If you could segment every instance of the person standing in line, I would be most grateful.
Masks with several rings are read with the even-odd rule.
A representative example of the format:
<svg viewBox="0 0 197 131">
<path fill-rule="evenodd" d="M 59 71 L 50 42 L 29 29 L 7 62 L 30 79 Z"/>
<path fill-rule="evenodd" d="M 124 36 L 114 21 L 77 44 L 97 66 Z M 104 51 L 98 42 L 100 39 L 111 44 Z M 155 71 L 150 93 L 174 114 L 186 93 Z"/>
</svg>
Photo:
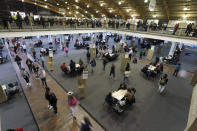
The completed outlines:
<svg viewBox="0 0 197 131">
<path fill-rule="evenodd" d="M 105 58 L 103 58 L 103 71 L 105 71 L 105 68 L 107 63 L 107 59 Z"/>
<path fill-rule="evenodd" d="M 179 62 L 178 65 L 177 63 L 174 71 L 173 76 L 177 77 L 179 71 L 181 67 L 181 64 Z"/>
<path fill-rule="evenodd" d="M 27 86 L 31 86 L 29 78 L 30 78 L 30 77 L 29 73 L 24 69 L 26 68 L 21 68 L 21 74 L 24 79 L 26 82 Z"/>
<path fill-rule="evenodd" d="M 80 130 L 83 131 L 92 131 L 93 129 L 92 125 L 88 117 L 84 117 L 82 123 L 81 122 L 81 126 Z"/>
<path fill-rule="evenodd" d="M 19 68 L 20 70 L 22 66 L 21 67 L 21 63 L 22 59 L 17 55 L 16 54 L 15 61 L 17 64 Z"/>
<path fill-rule="evenodd" d="M 167 74 L 164 74 L 161 78 L 159 82 L 159 86 L 158 90 L 161 95 L 164 90 L 168 82 L 168 79 L 167 76 L 168 78 Z"/>
<path fill-rule="evenodd" d="M 44 61 L 44 56 L 42 55 L 40 55 L 40 58 L 43 69 L 45 67 L 44 64 L 45 66 Z"/>
<path fill-rule="evenodd" d="M 49 94 L 49 102 L 52 107 L 53 107 L 55 115 L 56 113 L 57 115 L 57 100 L 56 95 L 52 92 L 50 93 Z"/>
<path fill-rule="evenodd" d="M 50 101 L 50 89 L 51 88 L 47 87 L 45 89 L 45 98 L 49 103 L 48 108 L 51 109 L 52 109 L 52 107 Z"/>
<path fill-rule="evenodd" d="M 91 55 L 89 51 L 88 50 L 86 55 L 87 57 L 87 63 L 89 64 L 90 63 L 90 59 Z"/>
<path fill-rule="evenodd" d="M 39 73 L 38 75 L 39 69 L 39 68 L 37 64 L 35 62 L 33 65 L 33 69 L 35 76 L 35 78 L 39 78 Z"/>
<path fill-rule="evenodd" d="M 46 73 L 44 69 L 41 69 L 40 72 L 40 78 L 44 87 L 45 85 L 47 87 L 46 77 Z"/>
<path fill-rule="evenodd" d="M 30 72 L 31 73 L 32 73 L 33 63 L 29 58 L 27 58 L 26 63 L 27 66 Z"/>
<path fill-rule="evenodd" d="M 92 69 L 92 74 L 94 71 L 95 66 L 96 68 L 96 62 L 94 58 L 93 58 L 91 62 L 90 62 Z"/>
<path fill-rule="evenodd" d="M 35 63 L 36 61 L 36 52 L 34 48 L 33 51 L 34 52 L 32 52 Z"/>
<path fill-rule="evenodd" d="M 113 76 L 114 81 L 115 79 L 115 66 L 113 62 L 110 70 L 110 79 L 112 74 Z"/>
<path fill-rule="evenodd" d="M 73 92 L 68 92 L 68 106 L 72 113 L 73 119 L 74 120 L 76 120 L 77 104 L 78 103 L 77 99 L 73 96 Z"/>
<path fill-rule="evenodd" d="M 27 54 L 26 49 L 26 45 L 24 44 L 23 43 L 22 48 L 24 53 Z"/>
</svg>

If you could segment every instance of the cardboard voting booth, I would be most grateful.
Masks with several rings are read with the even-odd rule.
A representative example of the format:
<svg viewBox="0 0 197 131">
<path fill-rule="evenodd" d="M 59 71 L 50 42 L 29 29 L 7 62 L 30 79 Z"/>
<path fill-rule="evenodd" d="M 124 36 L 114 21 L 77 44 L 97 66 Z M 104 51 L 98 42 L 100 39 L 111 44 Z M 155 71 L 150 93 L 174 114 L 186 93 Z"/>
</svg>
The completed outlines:
<svg viewBox="0 0 197 131">
<path fill-rule="evenodd" d="M 129 61 L 130 63 L 129 54 L 128 53 L 124 54 L 126 53 L 122 53 L 120 54 L 121 62 L 121 69 L 120 67 L 121 72 L 124 72 L 126 67 L 126 65 Z"/>
<path fill-rule="evenodd" d="M 7 101 L 7 96 L 5 92 L 5 90 L 1 84 L 0 82 L 0 103 L 2 103 L 6 101 Z"/>
<path fill-rule="evenodd" d="M 86 79 L 88 79 L 88 70 L 85 69 L 83 72 L 82 76 L 78 76 L 77 80 L 78 82 L 78 95 L 79 99 L 85 98 L 86 96 L 85 88 L 86 86 Z"/>
<path fill-rule="evenodd" d="M 53 58 L 53 50 L 50 49 L 49 52 L 49 56 L 46 57 L 47 59 L 48 70 L 51 71 L 55 70 L 54 69 Z"/>
<path fill-rule="evenodd" d="M 193 76 L 191 81 L 190 82 L 191 85 L 194 86 L 197 84 L 197 70 L 196 70 Z"/>
</svg>

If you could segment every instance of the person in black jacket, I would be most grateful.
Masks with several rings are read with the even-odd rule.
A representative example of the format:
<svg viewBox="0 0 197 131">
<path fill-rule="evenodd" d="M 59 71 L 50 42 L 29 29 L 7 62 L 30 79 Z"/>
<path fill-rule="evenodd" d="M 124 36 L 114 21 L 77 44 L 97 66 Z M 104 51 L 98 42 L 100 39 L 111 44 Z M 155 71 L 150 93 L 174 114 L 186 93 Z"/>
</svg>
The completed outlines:
<svg viewBox="0 0 197 131">
<path fill-rule="evenodd" d="M 113 62 L 110 70 L 110 78 L 111 76 L 112 74 L 114 79 L 115 79 L 115 66 Z"/>
<path fill-rule="evenodd" d="M 46 88 L 45 93 L 45 98 L 49 103 L 48 108 L 51 109 L 52 107 L 50 101 L 50 88 L 46 87 L 45 90 Z"/>
<path fill-rule="evenodd" d="M 83 119 L 83 123 L 81 125 L 81 131 L 91 131 L 92 130 L 92 126 L 91 122 L 90 122 L 88 117 L 84 117 Z"/>
<path fill-rule="evenodd" d="M 70 62 L 70 68 L 71 76 L 74 76 L 75 70 L 76 66 L 75 68 L 75 63 L 72 59 Z"/>
<path fill-rule="evenodd" d="M 30 72 L 31 73 L 32 73 L 33 63 L 29 58 L 28 57 L 26 61 L 26 65 L 27 65 Z"/>
<path fill-rule="evenodd" d="M 53 107 L 55 115 L 57 112 L 57 100 L 56 95 L 52 92 L 53 93 L 49 93 L 49 102 L 52 107 Z"/>
<path fill-rule="evenodd" d="M 88 50 L 86 55 L 87 57 L 87 62 L 89 65 L 90 60 L 90 56 L 91 56 L 89 51 Z"/>
<path fill-rule="evenodd" d="M 21 68 L 21 61 L 22 59 L 17 55 L 16 54 L 15 61 L 17 64 L 19 68 L 20 70 Z"/>
</svg>

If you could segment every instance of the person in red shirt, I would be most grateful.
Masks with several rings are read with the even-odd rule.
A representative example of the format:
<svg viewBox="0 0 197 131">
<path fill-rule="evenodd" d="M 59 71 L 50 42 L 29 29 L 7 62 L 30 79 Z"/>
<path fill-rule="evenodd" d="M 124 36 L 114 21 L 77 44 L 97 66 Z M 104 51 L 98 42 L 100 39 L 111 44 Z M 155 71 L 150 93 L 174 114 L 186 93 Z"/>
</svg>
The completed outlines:
<svg viewBox="0 0 197 131">
<path fill-rule="evenodd" d="M 61 71 L 67 72 L 68 71 L 65 63 L 64 63 L 59 67 L 63 70 Z"/>
</svg>

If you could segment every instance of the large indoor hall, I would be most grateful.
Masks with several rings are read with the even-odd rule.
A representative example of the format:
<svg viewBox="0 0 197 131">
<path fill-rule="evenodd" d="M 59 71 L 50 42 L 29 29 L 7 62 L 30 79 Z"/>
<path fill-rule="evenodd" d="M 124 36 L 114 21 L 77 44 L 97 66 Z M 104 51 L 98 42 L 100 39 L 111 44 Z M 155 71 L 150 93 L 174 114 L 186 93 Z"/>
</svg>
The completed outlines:
<svg viewBox="0 0 197 131">
<path fill-rule="evenodd" d="M 197 131 L 197 125 L 197 12 L 195 8 L 197 4 L 196 0 L 101 0 L 97 1 L 91 0 L 0 0 L 0 42 L 0 131 Z"/>
</svg>

